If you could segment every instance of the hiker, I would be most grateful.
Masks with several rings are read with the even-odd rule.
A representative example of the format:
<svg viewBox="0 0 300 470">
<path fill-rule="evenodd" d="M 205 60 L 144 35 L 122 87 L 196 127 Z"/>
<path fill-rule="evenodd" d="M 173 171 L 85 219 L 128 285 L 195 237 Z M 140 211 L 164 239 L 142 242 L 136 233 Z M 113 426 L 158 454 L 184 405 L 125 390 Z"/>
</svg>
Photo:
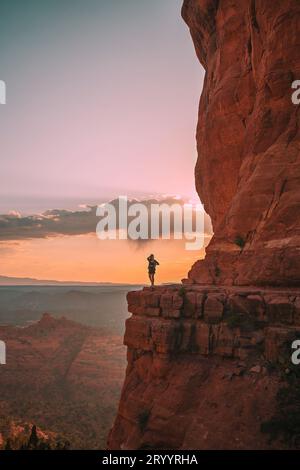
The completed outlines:
<svg viewBox="0 0 300 470">
<path fill-rule="evenodd" d="M 148 264 L 148 271 L 149 277 L 151 284 L 152 288 L 154 285 L 154 278 L 156 270 L 156 266 L 160 264 L 159 263 L 157 260 L 156 261 L 153 254 L 152 254 L 147 258 Z"/>
</svg>

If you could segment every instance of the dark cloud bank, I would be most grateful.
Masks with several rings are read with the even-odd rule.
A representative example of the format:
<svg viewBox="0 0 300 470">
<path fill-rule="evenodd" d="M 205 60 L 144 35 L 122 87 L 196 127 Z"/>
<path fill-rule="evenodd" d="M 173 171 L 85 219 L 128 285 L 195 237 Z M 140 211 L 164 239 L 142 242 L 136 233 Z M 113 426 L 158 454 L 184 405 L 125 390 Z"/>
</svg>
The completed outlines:
<svg viewBox="0 0 300 470">
<path fill-rule="evenodd" d="M 72 211 L 57 209 L 47 211 L 41 214 L 25 216 L 15 213 L 0 215 L 0 241 L 17 240 L 21 240 L 37 238 L 44 238 L 62 235 L 68 236 L 95 233 L 97 224 L 101 218 L 96 215 L 97 206 L 90 206 L 85 210 Z M 152 204 L 179 204 L 183 205 L 185 201 L 171 198 L 162 199 L 132 200 L 128 201 L 128 207 L 133 204 L 138 203 L 142 203 L 149 209 Z M 212 232 L 209 216 L 205 215 L 204 231 L 209 237 Z M 109 201 L 118 211 L 118 200 Z M 171 232 L 173 231 L 171 222 Z"/>
</svg>

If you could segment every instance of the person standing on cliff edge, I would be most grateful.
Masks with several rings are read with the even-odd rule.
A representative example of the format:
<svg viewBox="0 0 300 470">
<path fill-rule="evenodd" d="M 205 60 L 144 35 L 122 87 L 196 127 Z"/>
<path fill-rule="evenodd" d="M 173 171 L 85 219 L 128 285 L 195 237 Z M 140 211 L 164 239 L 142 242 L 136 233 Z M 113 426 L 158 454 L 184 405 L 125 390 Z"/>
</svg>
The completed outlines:
<svg viewBox="0 0 300 470">
<path fill-rule="evenodd" d="M 147 258 L 148 264 L 148 270 L 149 278 L 151 283 L 151 287 L 154 287 L 154 278 L 156 270 L 156 266 L 159 265 L 159 262 L 155 259 L 153 254 L 152 254 Z"/>
</svg>

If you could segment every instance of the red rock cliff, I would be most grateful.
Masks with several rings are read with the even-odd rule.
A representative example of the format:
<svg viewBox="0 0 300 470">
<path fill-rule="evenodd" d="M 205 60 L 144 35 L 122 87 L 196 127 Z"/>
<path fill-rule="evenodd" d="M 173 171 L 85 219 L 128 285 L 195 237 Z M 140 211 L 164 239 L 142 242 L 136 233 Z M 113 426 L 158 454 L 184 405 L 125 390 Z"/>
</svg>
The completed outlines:
<svg viewBox="0 0 300 470">
<path fill-rule="evenodd" d="M 262 432 L 262 424 L 277 414 L 278 404 L 276 397 L 278 389 L 285 386 L 280 370 L 290 367 L 288 360 L 281 363 L 286 344 L 295 334 L 300 336 L 300 289 L 248 288 L 233 287 L 225 288 L 194 285 L 185 287 L 175 286 L 158 287 L 153 290 L 149 288 L 128 294 L 129 311 L 133 314 L 127 321 L 124 341 L 128 348 L 128 365 L 117 417 L 108 439 L 108 448 L 113 449 L 261 449 L 285 448 L 291 445 L 280 439 L 270 441 L 269 436 Z"/>
<path fill-rule="evenodd" d="M 188 277 L 199 283 L 235 284 L 240 285 L 300 285 L 300 176 L 299 131 L 300 107 L 292 103 L 292 82 L 300 77 L 299 47 L 300 3 L 296 0 L 184 0 L 183 17 L 189 26 L 198 57 L 206 72 L 204 86 L 200 102 L 197 138 L 199 156 L 195 173 L 197 190 L 213 223 L 214 236 L 207 250 L 206 260 L 195 263 Z"/>
<path fill-rule="evenodd" d="M 196 168 L 196 183 L 199 194 L 213 223 L 214 234 L 204 260 L 196 262 L 183 286 L 165 286 L 128 293 L 129 310 L 133 315 L 127 321 L 124 341 L 128 348 L 128 365 L 118 413 L 108 439 L 109 449 L 258 449 L 299 447 L 300 438 L 294 432 L 294 424 L 300 421 L 300 403 L 289 398 L 300 391 L 299 374 L 290 364 L 291 339 L 300 337 L 300 206 L 299 107 L 291 102 L 293 80 L 300 79 L 297 35 L 300 23 L 300 3 L 296 0 L 184 0 L 183 16 L 190 28 L 198 57 L 206 71 L 203 93 L 201 97 L 197 135 L 199 157 Z M 293 386 L 286 384 L 286 376 L 292 377 Z M 285 403 L 278 401 L 280 396 L 288 397 Z M 272 439 L 264 433 L 270 431 Z M 284 394 L 277 394 L 284 387 Z"/>
</svg>

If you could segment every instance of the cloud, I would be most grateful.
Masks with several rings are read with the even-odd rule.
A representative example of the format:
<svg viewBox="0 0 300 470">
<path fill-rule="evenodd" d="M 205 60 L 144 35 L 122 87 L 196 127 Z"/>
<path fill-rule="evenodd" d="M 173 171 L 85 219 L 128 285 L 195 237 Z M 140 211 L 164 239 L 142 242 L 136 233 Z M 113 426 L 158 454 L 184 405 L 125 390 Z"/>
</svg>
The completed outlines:
<svg viewBox="0 0 300 470">
<path fill-rule="evenodd" d="M 91 208 L 87 211 L 77 211 L 55 210 L 50 210 L 42 214 L 27 216 L 22 216 L 19 214 L 14 214 L 0 215 L 0 240 L 20 240 L 36 238 L 43 238 L 60 235 L 73 235 L 86 234 L 95 231 L 96 221 L 96 208 Z"/>
<path fill-rule="evenodd" d="M 97 224 L 101 218 L 96 215 L 97 206 L 86 206 L 82 205 L 82 210 L 74 211 L 58 209 L 49 210 L 41 214 L 27 216 L 23 216 L 16 212 L 0 215 L 0 241 L 17 240 L 23 240 L 37 238 L 44 238 L 62 235 L 68 236 L 89 234 L 90 233 L 95 233 Z M 150 215 L 150 210 L 151 204 L 179 204 L 183 205 L 186 202 L 182 199 L 167 196 L 160 199 L 155 198 L 139 200 L 134 199 L 128 201 L 128 207 L 136 203 L 140 203 L 146 206 Z M 204 232 L 208 236 L 212 235 L 212 231 L 209 217 L 205 214 Z M 109 202 L 115 207 L 118 222 L 118 214 L 119 202 L 117 198 Z M 129 223 L 134 217 L 129 218 Z M 173 229 L 171 224 L 171 234 Z M 143 243 L 143 240 L 138 241 Z"/>
<path fill-rule="evenodd" d="M 20 242 L 12 241 L 9 242 L 5 241 L 0 241 L 0 255 L 4 256 L 5 255 L 9 255 L 14 253 L 17 246 L 18 248 L 20 244 Z"/>
</svg>

